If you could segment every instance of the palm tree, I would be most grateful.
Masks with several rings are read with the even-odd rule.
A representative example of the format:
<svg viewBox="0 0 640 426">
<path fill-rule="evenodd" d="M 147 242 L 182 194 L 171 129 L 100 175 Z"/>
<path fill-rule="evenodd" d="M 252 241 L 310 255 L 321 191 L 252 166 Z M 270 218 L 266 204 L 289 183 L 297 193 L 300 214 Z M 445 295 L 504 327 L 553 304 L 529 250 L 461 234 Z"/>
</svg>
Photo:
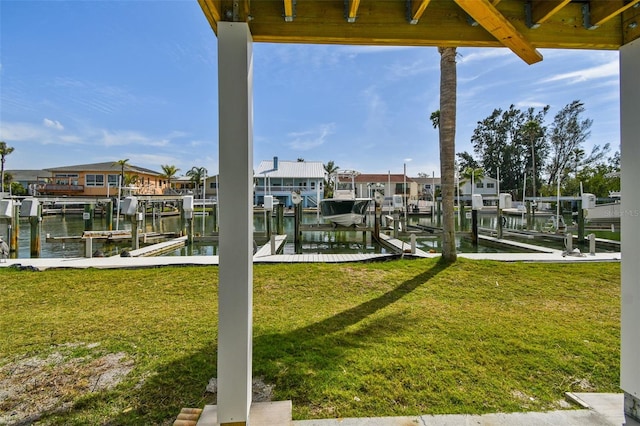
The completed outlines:
<svg viewBox="0 0 640 426">
<path fill-rule="evenodd" d="M 161 165 L 161 167 L 163 171 L 162 177 L 167 179 L 169 188 L 171 189 L 171 179 L 177 174 L 180 169 L 178 168 L 174 165 Z"/>
<path fill-rule="evenodd" d="M 536 162 L 535 145 L 537 140 L 544 136 L 544 131 L 539 122 L 533 120 L 529 120 L 523 127 L 523 131 L 528 139 L 531 147 L 532 179 L 533 186 L 532 191 L 532 195 L 535 199 L 536 195 L 537 171 L 536 166 Z"/>
<path fill-rule="evenodd" d="M 459 185 L 461 187 L 467 182 L 471 181 L 472 182 L 477 182 L 482 180 L 485 176 L 483 168 L 477 168 L 467 167 L 461 171 Z M 473 187 L 472 192 L 473 194 Z"/>
<path fill-rule="evenodd" d="M 186 172 L 186 176 L 190 177 L 191 182 L 195 184 L 196 193 L 198 193 L 199 187 L 200 182 L 204 179 L 207 173 L 207 169 L 204 167 L 197 167 L 193 166 L 190 170 Z M 204 186 L 204 181 L 203 184 Z"/>
<path fill-rule="evenodd" d="M 335 174 L 339 169 L 339 167 L 335 165 L 334 161 L 330 160 L 327 164 L 323 164 L 324 169 L 326 174 L 324 181 L 324 195 L 323 193 L 324 198 L 329 198 L 333 196 L 333 182 L 331 176 Z"/>
<path fill-rule="evenodd" d="M 140 178 L 139 175 L 135 174 L 126 174 L 123 181 L 122 185 L 124 186 L 135 185 L 139 182 Z"/>
<path fill-rule="evenodd" d="M 0 185 L 0 192 L 4 192 L 5 180 L 4 182 L 5 175 L 4 171 L 5 167 L 6 156 L 10 154 L 14 151 L 14 148 L 7 146 L 6 142 L 0 140 L 0 156 L 1 162 Z"/>
<path fill-rule="evenodd" d="M 442 252 L 442 261 L 451 262 L 457 260 L 455 236 L 454 203 L 455 171 L 455 145 L 457 86 L 456 53 L 456 47 L 439 47 L 438 50 L 441 56 L 440 67 L 441 72 L 440 83 L 440 108 L 437 117 L 437 123 L 439 130 L 440 160 L 441 168 L 441 186 L 443 219 Z M 436 121 L 433 113 L 431 117 L 435 127 Z"/>
<path fill-rule="evenodd" d="M 113 163 L 114 166 L 119 165 L 121 170 L 119 186 L 125 185 L 125 175 L 124 173 L 125 169 L 128 165 L 129 159 L 122 159 Z"/>
<path fill-rule="evenodd" d="M 432 112 L 430 116 L 430 119 L 432 123 L 434 129 L 435 129 L 439 128 L 440 120 L 440 110 L 435 110 L 437 111 Z"/>
</svg>

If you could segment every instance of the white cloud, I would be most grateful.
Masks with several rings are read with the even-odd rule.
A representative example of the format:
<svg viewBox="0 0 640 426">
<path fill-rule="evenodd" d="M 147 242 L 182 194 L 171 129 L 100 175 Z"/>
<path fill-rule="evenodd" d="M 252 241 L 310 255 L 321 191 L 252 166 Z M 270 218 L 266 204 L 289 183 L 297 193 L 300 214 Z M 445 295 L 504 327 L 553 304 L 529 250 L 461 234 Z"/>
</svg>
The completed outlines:
<svg viewBox="0 0 640 426">
<path fill-rule="evenodd" d="M 132 131 L 123 131 L 111 132 L 103 129 L 101 132 L 100 142 L 107 147 L 126 145 L 139 145 L 161 147 L 169 145 L 169 139 L 157 139 L 148 137 L 138 132 Z"/>
<path fill-rule="evenodd" d="M 56 120 L 51 120 L 47 118 L 44 118 L 43 123 L 46 127 L 52 128 L 58 130 L 64 130 L 64 126 L 58 121 Z"/>
<path fill-rule="evenodd" d="M 396 63 L 390 66 L 389 69 L 391 73 L 390 78 L 395 80 L 435 72 L 439 72 L 439 62 L 430 62 L 422 59 L 418 59 L 410 63 L 404 64 Z"/>
<path fill-rule="evenodd" d="M 542 83 L 561 81 L 567 81 L 568 84 L 573 84 L 590 80 L 611 77 L 617 77 L 619 73 L 619 65 L 617 60 L 612 60 L 612 61 L 599 65 L 575 71 L 553 75 L 540 81 Z"/>
<path fill-rule="evenodd" d="M 287 144 L 292 149 L 300 151 L 306 151 L 322 145 L 326 142 L 328 136 L 334 133 L 335 123 L 321 124 L 318 128 L 300 132 L 292 132 L 287 135 L 294 139 Z"/>
<path fill-rule="evenodd" d="M 492 60 L 498 58 L 506 58 L 510 59 L 515 58 L 515 54 L 509 49 L 505 48 L 474 48 L 471 53 L 467 54 L 463 54 L 464 50 L 459 51 L 458 64 L 467 64 L 472 62 L 488 60 Z"/>
<path fill-rule="evenodd" d="M 548 105 L 543 102 L 536 101 L 530 100 L 523 100 L 515 103 L 515 106 L 519 108 L 530 108 L 528 107 L 537 108 L 543 108 Z"/>
</svg>

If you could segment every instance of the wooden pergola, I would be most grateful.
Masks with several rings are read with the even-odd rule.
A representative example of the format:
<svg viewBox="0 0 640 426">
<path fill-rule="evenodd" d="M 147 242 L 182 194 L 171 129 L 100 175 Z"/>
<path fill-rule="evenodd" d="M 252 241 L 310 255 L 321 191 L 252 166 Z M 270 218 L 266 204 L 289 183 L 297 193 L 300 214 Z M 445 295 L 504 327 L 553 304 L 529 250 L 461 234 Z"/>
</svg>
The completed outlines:
<svg viewBox="0 0 640 426">
<path fill-rule="evenodd" d="M 218 392 L 217 423 L 222 424 L 249 425 L 251 408 L 252 336 L 252 258 L 253 80 L 252 42 L 457 47 L 507 47 L 529 65 L 543 60 L 539 48 L 619 50 L 620 54 L 621 140 L 622 176 L 622 274 L 621 387 L 625 393 L 625 415 L 640 419 L 640 261 L 640 184 L 640 122 L 638 112 L 640 107 L 640 0 L 198 0 L 202 10 L 218 38 L 219 134 L 220 181 L 224 190 L 220 194 L 220 221 L 225 224 L 220 233 L 218 361 Z"/>
</svg>

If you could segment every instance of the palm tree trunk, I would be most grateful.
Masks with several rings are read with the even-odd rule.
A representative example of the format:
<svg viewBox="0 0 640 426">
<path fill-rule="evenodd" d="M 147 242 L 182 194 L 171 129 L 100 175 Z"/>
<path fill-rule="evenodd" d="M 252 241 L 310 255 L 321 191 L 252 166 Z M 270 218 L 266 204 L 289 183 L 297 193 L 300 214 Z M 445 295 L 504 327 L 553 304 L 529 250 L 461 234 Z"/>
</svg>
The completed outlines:
<svg viewBox="0 0 640 426">
<path fill-rule="evenodd" d="M 440 67 L 441 71 L 440 88 L 440 111 L 439 128 L 440 150 L 441 178 L 442 209 L 443 215 L 442 256 L 442 260 L 449 262 L 455 261 L 457 257 L 456 251 L 454 209 L 455 169 L 455 144 L 457 85 L 456 62 L 456 48 L 445 47 L 438 50 L 441 55 Z"/>
</svg>

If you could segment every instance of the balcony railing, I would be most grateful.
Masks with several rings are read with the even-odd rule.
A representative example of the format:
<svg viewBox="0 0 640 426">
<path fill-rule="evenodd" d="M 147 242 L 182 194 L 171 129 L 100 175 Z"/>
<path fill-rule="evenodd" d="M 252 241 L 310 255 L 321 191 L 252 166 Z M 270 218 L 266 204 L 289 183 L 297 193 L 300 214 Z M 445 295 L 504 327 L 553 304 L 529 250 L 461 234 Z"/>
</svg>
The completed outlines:
<svg viewBox="0 0 640 426">
<path fill-rule="evenodd" d="M 304 193 L 311 193 L 315 194 L 318 190 L 317 187 L 300 186 L 296 185 L 290 186 L 276 186 L 272 185 L 268 187 L 260 185 L 253 186 L 256 193 L 265 193 L 269 192 L 274 193 L 289 193 L 294 191 Z M 322 192 L 324 188 L 320 187 L 320 191 Z"/>
<path fill-rule="evenodd" d="M 45 184 L 39 186 L 38 189 L 39 192 L 51 193 L 58 192 L 63 192 L 67 193 L 74 192 L 84 192 L 84 185 L 77 185 L 55 184 Z"/>
</svg>

